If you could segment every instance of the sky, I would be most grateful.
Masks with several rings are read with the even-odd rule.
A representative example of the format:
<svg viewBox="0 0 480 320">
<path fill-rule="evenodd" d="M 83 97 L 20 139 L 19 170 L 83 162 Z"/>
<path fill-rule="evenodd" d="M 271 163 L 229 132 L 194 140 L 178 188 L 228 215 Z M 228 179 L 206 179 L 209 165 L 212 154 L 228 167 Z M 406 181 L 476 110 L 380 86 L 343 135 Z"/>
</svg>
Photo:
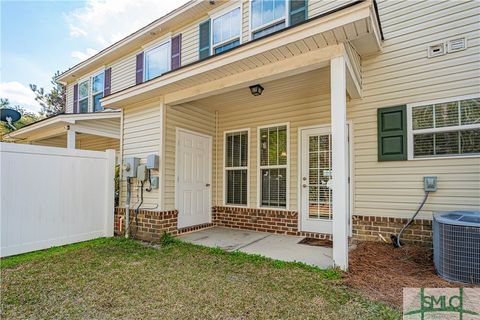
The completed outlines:
<svg viewBox="0 0 480 320">
<path fill-rule="evenodd" d="M 41 109 L 28 85 L 35 84 L 46 89 L 51 89 L 51 79 L 57 70 L 62 72 L 93 55 L 101 50 L 187 2 L 188 0 L 66 0 L 61 1 L 55 0 L 0 0 L 0 98 L 8 98 L 13 105 L 18 105 L 30 111 L 37 112 Z"/>
</svg>

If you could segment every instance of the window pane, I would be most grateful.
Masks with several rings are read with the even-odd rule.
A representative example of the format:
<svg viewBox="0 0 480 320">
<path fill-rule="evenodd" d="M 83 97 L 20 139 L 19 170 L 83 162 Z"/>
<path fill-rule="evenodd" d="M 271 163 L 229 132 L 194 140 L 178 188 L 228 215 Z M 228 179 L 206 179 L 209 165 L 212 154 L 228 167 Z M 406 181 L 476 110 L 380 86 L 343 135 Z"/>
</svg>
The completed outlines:
<svg viewBox="0 0 480 320">
<path fill-rule="evenodd" d="M 254 28 L 258 27 L 262 25 L 261 17 L 262 9 L 262 0 L 253 0 L 252 2 L 251 9 L 252 15 L 251 13 L 252 23 L 252 27 Z"/>
<path fill-rule="evenodd" d="M 464 125 L 475 124 L 479 124 L 480 122 L 480 99 L 479 98 L 475 99 L 464 100 L 460 102 L 461 114 L 461 124 Z"/>
<path fill-rule="evenodd" d="M 273 25 L 269 27 L 253 33 L 253 39 L 261 38 L 262 37 L 269 34 L 282 29 L 285 28 L 285 22 L 280 22 L 280 23 Z"/>
<path fill-rule="evenodd" d="M 433 128 L 433 106 L 421 106 L 423 107 L 418 107 L 412 108 L 412 115 L 413 119 L 412 123 L 413 127 L 414 130 L 419 129 L 424 129 Z"/>
<path fill-rule="evenodd" d="M 448 103 L 440 104 L 435 105 L 435 128 L 450 126 L 454 126 L 459 125 L 458 112 L 458 105 L 457 101 L 452 103 Z"/>
<path fill-rule="evenodd" d="M 273 128 L 269 128 L 268 135 L 268 141 L 269 145 L 268 154 L 268 165 L 277 165 L 278 163 L 278 144 L 277 146 L 278 140 L 278 128 L 274 127 Z"/>
<path fill-rule="evenodd" d="M 88 111 L 88 99 L 84 99 L 80 101 L 79 102 L 79 108 L 81 113 L 87 113 Z"/>
<path fill-rule="evenodd" d="M 248 162 L 248 134 L 247 130 L 242 132 L 228 133 L 226 136 L 226 144 L 225 148 L 226 152 L 225 161 L 226 161 L 225 166 L 228 167 L 236 167 L 247 166 Z"/>
<path fill-rule="evenodd" d="M 461 131 L 460 133 L 461 149 L 461 153 L 480 153 L 480 129 L 477 129 L 473 130 L 469 130 Z"/>
<path fill-rule="evenodd" d="M 239 45 L 240 43 L 239 39 L 234 41 L 223 45 L 216 48 L 215 49 L 215 54 L 217 54 L 231 49 Z"/>
<path fill-rule="evenodd" d="M 442 133 L 435 133 L 435 155 L 455 154 L 459 154 L 459 132 L 444 132 Z"/>
<path fill-rule="evenodd" d="M 81 99 L 87 97 L 88 97 L 89 92 L 89 88 L 88 81 L 85 81 L 79 84 L 79 98 Z"/>
<path fill-rule="evenodd" d="M 253 29 L 263 26 L 267 25 L 273 21 L 283 18 L 285 18 L 285 11 L 286 0 L 253 0 L 251 8 L 252 14 L 252 25 Z"/>
<path fill-rule="evenodd" d="M 274 1 L 270 0 L 265 0 L 263 1 L 262 14 L 262 25 L 265 24 L 269 23 L 269 22 L 274 20 Z"/>
<path fill-rule="evenodd" d="M 102 73 L 92 78 L 92 92 L 94 93 L 103 92 L 104 88 L 104 74 L 102 71 Z"/>
<path fill-rule="evenodd" d="M 285 0 L 275 0 L 274 3 L 274 20 L 281 18 L 285 16 Z"/>
<path fill-rule="evenodd" d="M 260 165 L 265 166 L 263 165 L 268 165 L 268 129 L 261 129 L 260 132 Z"/>
<path fill-rule="evenodd" d="M 262 206 L 281 207 L 286 208 L 286 167 L 281 169 L 261 169 L 261 193 L 262 197 L 261 202 Z"/>
<path fill-rule="evenodd" d="M 146 53 L 146 79 L 149 80 L 158 76 L 168 71 L 169 71 L 169 45 L 170 44 L 166 43 Z"/>
<path fill-rule="evenodd" d="M 94 112 L 100 111 L 104 109 L 102 107 L 100 101 L 100 100 L 103 96 L 103 93 L 99 93 L 99 94 L 93 96 L 93 108 Z"/>
<path fill-rule="evenodd" d="M 284 126 L 279 128 L 278 133 L 278 160 L 279 158 L 278 164 L 281 165 L 286 165 L 287 163 L 287 128 Z"/>
<path fill-rule="evenodd" d="M 235 205 L 247 205 L 247 170 L 227 170 L 227 187 L 226 204 Z"/>
<path fill-rule="evenodd" d="M 419 135 L 414 135 L 414 155 L 415 157 L 420 156 L 426 156 L 433 155 L 434 153 L 434 135 L 432 134 L 417 134 Z"/>
<path fill-rule="evenodd" d="M 240 8 L 237 8 L 213 20 L 213 45 L 227 41 L 240 36 Z"/>
</svg>

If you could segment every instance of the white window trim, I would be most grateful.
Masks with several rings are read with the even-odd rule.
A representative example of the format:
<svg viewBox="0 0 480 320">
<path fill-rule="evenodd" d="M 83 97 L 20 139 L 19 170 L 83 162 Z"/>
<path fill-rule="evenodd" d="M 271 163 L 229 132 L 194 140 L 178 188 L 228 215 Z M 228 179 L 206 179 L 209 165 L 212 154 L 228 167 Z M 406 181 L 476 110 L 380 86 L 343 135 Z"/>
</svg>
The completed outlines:
<svg viewBox="0 0 480 320">
<path fill-rule="evenodd" d="M 164 73 L 171 71 L 171 36 L 170 34 L 168 38 L 163 40 L 164 41 L 157 41 L 152 45 L 150 45 L 144 49 L 143 74 L 143 81 L 148 81 L 152 79 L 147 79 L 147 54 L 152 51 L 166 44 L 168 44 L 168 58 L 167 56 L 168 64 L 168 70 Z M 163 73 L 158 76 L 165 74 Z"/>
<path fill-rule="evenodd" d="M 260 208 L 270 209 L 280 211 L 289 211 L 290 205 L 290 147 L 290 122 L 283 123 L 276 123 L 257 127 L 257 144 L 256 149 L 257 155 L 257 207 Z M 287 126 L 287 165 L 265 166 L 260 166 L 260 148 L 261 138 L 260 133 L 261 129 L 276 127 L 280 127 L 281 126 Z M 261 170 L 265 169 L 286 168 L 286 173 L 287 177 L 286 184 L 286 208 L 266 206 L 262 206 L 261 201 Z"/>
<path fill-rule="evenodd" d="M 289 15 L 290 1 L 286 0 L 285 1 L 285 18 L 276 19 L 269 22 L 258 27 L 254 28 L 253 29 L 252 10 L 252 6 L 253 2 L 251 1 L 248 2 L 249 8 L 248 13 L 249 11 L 249 31 L 248 33 L 249 37 L 249 41 L 253 40 L 253 35 L 254 33 L 262 30 L 262 29 L 266 29 L 271 26 L 275 25 L 280 22 L 284 20 L 285 22 L 285 28 L 289 27 Z"/>
<path fill-rule="evenodd" d="M 480 94 L 474 94 L 472 95 L 467 95 L 435 100 L 429 100 L 407 104 L 407 144 L 408 160 L 421 160 L 444 159 L 471 158 L 480 157 L 480 154 L 449 155 L 441 156 L 443 155 L 419 157 L 415 158 L 414 155 L 414 140 L 413 138 L 414 134 L 431 133 L 475 129 L 480 129 L 480 124 L 451 126 L 439 128 L 421 129 L 413 130 L 412 113 L 412 108 L 422 106 L 426 106 L 451 102 L 459 102 L 457 101 L 480 98 Z"/>
<path fill-rule="evenodd" d="M 222 195 L 223 193 L 222 200 L 222 205 L 226 207 L 233 207 L 242 208 L 249 207 L 250 203 L 250 151 L 251 153 L 250 146 L 251 146 L 250 139 L 251 137 L 250 132 L 250 128 L 243 128 L 245 129 L 240 129 L 224 131 L 223 140 L 223 180 Z M 228 169 L 225 165 L 226 159 L 226 138 L 227 134 L 232 133 L 245 132 L 243 131 L 247 131 L 247 150 L 248 154 L 247 159 L 247 167 L 229 167 Z M 243 205 L 227 204 L 226 201 L 226 171 L 229 170 L 244 170 L 247 169 L 247 204 Z"/>
<path fill-rule="evenodd" d="M 240 9 L 240 15 L 239 34 L 238 39 L 240 44 L 242 44 L 242 36 L 243 32 L 242 28 L 243 24 L 243 12 L 242 1 L 237 1 L 233 4 L 228 2 L 220 7 L 213 10 L 209 12 L 210 20 L 210 55 L 214 55 L 216 50 L 214 49 L 235 41 L 238 37 L 233 37 L 217 44 L 213 44 L 213 34 L 214 20 L 219 17 L 234 10 L 238 8 Z"/>
</svg>

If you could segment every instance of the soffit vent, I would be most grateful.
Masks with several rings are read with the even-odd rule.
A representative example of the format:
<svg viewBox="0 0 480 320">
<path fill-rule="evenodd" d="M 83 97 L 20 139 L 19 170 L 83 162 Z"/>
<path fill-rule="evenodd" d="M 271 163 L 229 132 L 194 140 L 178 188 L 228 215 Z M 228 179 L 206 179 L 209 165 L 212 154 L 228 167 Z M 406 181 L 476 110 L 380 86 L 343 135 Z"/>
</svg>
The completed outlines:
<svg viewBox="0 0 480 320">
<path fill-rule="evenodd" d="M 460 38 L 449 40 L 447 43 L 448 47 L 448 51 L 449 53 L 464 50 L 467 48 L 467 43 L 466 38 L 462 37 L 464 38 Z"/>
</svg>

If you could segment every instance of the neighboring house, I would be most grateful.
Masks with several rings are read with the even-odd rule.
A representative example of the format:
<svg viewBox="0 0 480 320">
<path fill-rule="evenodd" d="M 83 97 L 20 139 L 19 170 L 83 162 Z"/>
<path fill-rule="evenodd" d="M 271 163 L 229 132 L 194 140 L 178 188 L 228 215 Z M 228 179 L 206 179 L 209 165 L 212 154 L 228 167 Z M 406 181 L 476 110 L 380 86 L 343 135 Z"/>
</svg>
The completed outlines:
<svg viewBox="0 0 480 320">
<path fill-rule="evenodd" d="M 151 153 L 160 156 L 159 169 L 150 171 L 153 179 L 159 178 L 159 188 L 143 192 L 143 203 L 136 179 L 132 180 L 130 208 L 136 209 L 141 203 L 137 236 L 145 240 L 158 239 L 164 230 L 174 233 L 214 225 L 320 238 L 333 236 L 335 265 L 347 267 L 348 236 L 361 240 L 378 240 L 380 234 L 386 238 L 398 230 L 416 209 L 424 197 L 423 176 L 438 176 L 438 190 L 430 195 L 417 224 L 404 239 L 420 242 L 431 242 L 431 212 L 439 210 L 480 209 L 480 30 L 479 21 L 480 3 L 476 1 L 331 1 L 192 1 L 141 29 L 60 75 L 58 80 L 67 85 L 67 114 L 106 108 L 121 110 L 120 158 L 138 157 L 143 164 Z M 103 71 L 111 78 L 111 92 L 100 99 L 90 87 L 96 76 Z M 120 206 L 125 207 L 127 183 L 124 178 Z M 125 210 L 118 208 L 116 229 Z"/>
</svg>

